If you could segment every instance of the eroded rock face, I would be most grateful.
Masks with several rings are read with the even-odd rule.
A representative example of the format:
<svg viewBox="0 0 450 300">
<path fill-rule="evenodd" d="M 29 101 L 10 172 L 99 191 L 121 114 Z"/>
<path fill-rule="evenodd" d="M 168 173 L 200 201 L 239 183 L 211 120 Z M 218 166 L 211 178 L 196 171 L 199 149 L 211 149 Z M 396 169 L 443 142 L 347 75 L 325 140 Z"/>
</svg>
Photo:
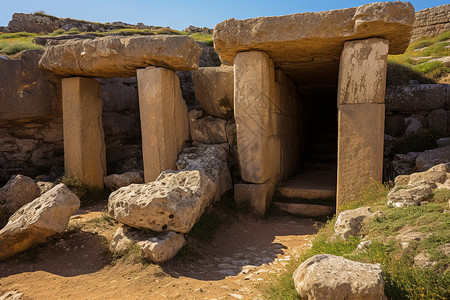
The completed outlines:
<svg viewBox="0 0 450 300">
<path fill-rule="evenodd" d="M 106 187 L 113 191 L 131 184 L 138 184 L 143 183 L 143 179 L 140 173 L 138 172 L 125 172 L 127 173 L 119 174 L 112 174 L 105 177 L 104 178 L 104 183 Z"/>
<path fill-rule="evenodd" d="M 203 111 L 194 109 L 189 112 L 189 124 L 191 136 L 192 140 L 196 142 L 210 144 L 218 144 L 227 142 L 227 134 L 226 129 L 227 121 L 209 116 L 203 116 Z"/>
<path fill-rule="evenodd" d="M 0 259 L 5 259 L 25 250 L 34 245 L 42 243 L 49 237 L 55 234 L 64 232 L 68 224 L 70 218 L 80 206 L 80 201 L 77 196 L 73 193 L 63 184 L 59 184 L 52 189 L 38 198 L 22 207 L 13 215 L 9 219 L 8 223 L 0 232 Z"/>
<path fill-rule="evenodd" d="M 335 234 L 345 239 L 349 238 L 350 236 L 354 236 L 359 234 L 362 228 L 363 223 L 365 219 L 374 215 L 369 209 L 369 207 L 361 207 L 356 209 L 351 210 L 347 210 L 340 213 L 336 221 L 334 229 L 335 229 Z"/>
<path fill-rule="evenodd" d="M 195 90 L 195 96 L 198 101 L 207 114 L 224 119 L 230 119 L 233 114 L 234 92 L 234 68 L 231 66 L 222 66 L 220 67 L 213 67 L 201 68 L 192 72 L 192 78 Z"/>
<path fill-rule="evenodd" d="M 173 258 L 186 243 L 184 236 L 182 234 L 171 231 L 158 234 L 144 233 L 140 230 L 125 225 L 117 229 L 111 241 L 111 250 L 119 255 L 125 255 L 134 242 L 139 246 L 142 256 L 147 259 L 155 263 L 162 262 Z"/>
<path fill-rule="evenodd" d="M 416 167 L 417 171 L 425 171 L 436 165 L 443 163 L 449 163 L 450 161 L 450 146 L 446 147 L 443 147 L 426 151 L 419 154 L 416 159 Z"/>
<path fill-rule="evenodd" d="M 232 188 L 232 182 L 227 161 L 227 155 L 224 149 L 221 145 L 214 145 L 196 144 L 192 147 L 184 148 L 177 161 L 177 168 L 182 171 L 202 170 L 216 185 L 215 201 L 218 201 L 224 193 Z"/>
<path fill-rule="evenodd" d="M 413 206 L 418 205 L 422 201 L 428 199 L 432 193 L 432 186 L 422 183 L 408 188 L 401 186 L 394 187 L 388 195 L 388 205 L 391 205 L 395 207 Z"/>
<path fill-rule="evenodd" d="M 146 228 L 159 232 L 171 230 L 170 231 L 185 233 L 189 232 L 195 223 L 210 204 L 215 194 L 215 185 L 202 171 L 184 171 L 180 172 L 168 171 L 163 171 L 156 181 L 145 184 L 134 184 L 121 188 L 110 195 L 108 202 L 108 211 L 110 215 L 118 221 L 133 227 Z"/>
<path fill-rule="evenodd" d="M 116 37 L 105 37 L 89 40 L 69 41 L 64 44 L 48 47 L 39 63 L 40 67 L 63 77 L 74 76 L 97 77 L 103 78 L 116 77 L 131 77 L 136 76 L 136 69 L 152 66 L 164 67 L 174 70 L 192 70 L 197 69 L 202 49 L 190 36 L 170 36 L 156 35 L 154 36 Z"/>
<path fill-rule="evenodd" d="M 372 300 L 388 299 L 384 293 L 384 282 L 381 267 L 378 265 L 356 262 L 348 260 L 342 257 L 324 254 L 320 254 L 312 257 L 301 264 L 296 270 L 293 275 L 295 287 L 302 299 L 357 300 L 363 299 Z"/>
<path fill-rule="evenodd" d="M 0 211 L 7 214 L 7 215 L 11 215 L 24 205 L 31 202 L 35 199 L 41 195 L 40 190 L 37 184 L 29 177 L 21 175 L 13 175 L 10 179 L 0 190 Z"/>
</svg>

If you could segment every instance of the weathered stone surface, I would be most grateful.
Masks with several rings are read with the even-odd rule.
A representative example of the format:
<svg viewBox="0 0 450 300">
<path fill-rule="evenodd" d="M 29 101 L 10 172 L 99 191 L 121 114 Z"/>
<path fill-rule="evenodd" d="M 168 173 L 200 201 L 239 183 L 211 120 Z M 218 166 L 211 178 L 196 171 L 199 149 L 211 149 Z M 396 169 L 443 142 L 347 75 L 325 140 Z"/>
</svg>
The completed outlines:
<svg viewBox="0 0 450 300">
<path fill-rule="evenodd" d="M 104 134 L 102 124 L 102 101 L 99 97 L 99 83 L 93 79 L 77 77 L 65 78 L 62 81 L 64 139 L 64 162 L 66 175 L 76 177 L 83 183 L 89 186 L 103 188 L 103 178 L 106 174 L 106 150 Z"/>
<path fill-rule="evenodd" d="M 131 184 L 138 184 L 143 183 L 143 179 L 140 173 L 139 172 L 135 172 L 131 171 L 133 172 L 128 172 L 121 174 L 112 174 L 105 177 L 104 178 L 104 183 L 106 187 L 113 191 Z"/>
<path fill-rule="evenodd" d="M 235 97 L 235 115 L 237 138 L 238 157 L 242 179 L 248 182 L 255 183 L 263 183 L 280 174 L 280 164 L 281 160 L 280 147 L 280 141 L 275 134 L 276 123 L 277 104 L 275 92 L 275 74 L 273 62 L 266 53 L 254 51 L 242 52 L 236 56 L 235 65 L 235 79 L 234 83 Z"/>
<path fill-rule="evenodd" d="M 35 182 L 30 178 L 26 176 L 20 175 L 16 175 L 11 177 L 9 181 L 0 189 L 0 212 L 5 214 L 10 215 L 17 211 L 21 207 L 26 204 L 29 203 L 41 195 L 39 188 Z"/>
<path fill-rule="evenodd" d="M 395 207 L 399 207 L 412 206 L 419 205 L 420 202 L 429 198 L 432 193 L 432 188 L 430 185 L 423 183 L 419 183 L 407 188 L 404 186 L 398 186 L 394 187 L 388 195 L 388 205 L 391 205 Z"/>
<path fill-rule="evenodd" d="M 269 180 L 268 182 L 261 184 L 248 184 L 242 183 L 234 185 L 234 196 L 235 202 L 239 205 L 249 206 L 256 214 L 263 215 L 268 209 L 273 197 L 275 190 L 276 180 Z"/>
<path fill-rule="evenodd" d="M 420 253 L 414 257 L 414 266 L 421 268 L 429 268 L 433 266 L 433 261 L 431 260 L 429 255 L 425 253 Z"/>
<path fill-rule="evenodd" d="M 215 48 L 223 60 L 233 63 L 235 57 L 239 52 L 248 51 L 264 51 L 293 79 L 307 81 L 314 77 L 314 73 L 307 71 L 315 68 L 320 74 L 316 75 L 315 79 L 321 80 L 325 78 L 333 80 L 343 45 L 346 41 L 366 39 L 374 37 L 385 39 L 389 41 L 390 54 L 402 54 L 407 47 L 414 20 L 414 8 L 410 3 L 398 2 L 381 2 L 368 4 L 353 8 L 313 13 L 302 13 L 284 16 L 264 17 L 241 20 L 230 19 L 215 25 L 213 37 Z"/>
<path fill-rule="evenodd" d="M 192 140 L 196 142 L 210 144 L 215 144 L 226 143 L 227 141 L 226 129 L 227 121 L 219 118 L 215 118 L 210 116 L 203 116 L 203 111 L 201 110 L 194 109 L 189 112 L 189 124 L 191 136 Z"/>
<path fill-rule="evenodd" d="M 352 200 L 359 195 L 361 188 L 374 181 L 382 181 L 383 159 L 384 125 L 384 104 L 359 104 L 355 105 L 340 105 L 338 116 L 339 120 L 338 139 L 338 161 L 337 184 L 337 205 L 339 206 Z"/>
<path fill-rule="evenodd" d="M 340 61 L 339 76 L 339 85 L 338 94 L 339 104 L 383 103 L 384 103 L 384 94 L 386 83 L 387 57 L 389 46 L 388 40 L 374 38 L 372 39 L 345 42 Z"/>
<path fill-rule="evenodd" d="M 120 222 L 133 227 L 147 228 L 159 232 L 168 230 L 185 233 L 189 232 L 192 227 L 202 214 L 206 208 L 210 205 L 215 193 L 215 184 L 201 171 L 193 171 L 171 172 L 167 171 L 161 173 L 157 180 L 146 184 L 139 185 L 133 184 L 129 186 L 121 188 L 110 195 L 108 203 L 108 211 L 113 218 Z"/>
<path fill-rule="evenodd" d="M 424 127 L 421 121 L 416 118 L 412 116 L 404 119 L 406 127 L 405 133 L 406 135 L 411 134 L 417 133 L 421 131 Z"/>
<path fill-rule="evenodd" d="M 25 205 L 9 218 L 7 225 L 0 231 L 0 259 L 5 259 L 25 250 L 34 245 L 42 243 L 49 237 L 55 234 L 64 232 L 73 213 L 79 208 L 80 204 L 78 197 L 74 194 L 63 184 L 60 184 L 30 203 Z"/>
<path fill-rule="evenodd" d="M 40 193 L 41 195 L 47 192 L 52 189 L 52 188 L 56 186 L 56 184 L 52 182 L 44 181 L 37 181 L 36 183 L 40 191 Z"/>
<path fill-rule="evenodd" d="M 424 183 L 430 186 L 434 189 L 445 182 L 449 176 L 450 172 L 450 164 L 440 164 L 433 167 L 426 171 L 422 172 L 412 173 L 409 177 L 408 185 L 414 185 L 420 183 Z"/>
<path fill-rule="evenodd" d="M 60 87 L 55 78 L 38 68 L 37 64 L 44 50 L 28 50 L 11 57 L 4 56 L 0 56 L 0 96 L 0 121 L 23 119 L 37 117 L 48 117 L 56 114 L 60 108 L 60 103 L 57 95 Z"/>
<path fill-rule="evenodd" d="M 127 252 L 134 243 L 139 246 L 142 257 L 146 258 L 155 263 L 163 262 L 173 258 L 186 243 L 184 236 L 182 234 L 171 231 L 159 234 L 141 233 L 143 231 L 124 225 L 117 229 L 111 241 L 111 251 L 119 255 L 125 255 Z"/>
<path fill-rule="evenodd" d="M 392 161 L 392 165 L 396 174 L 401 175 L 407 175 L 411 174 L 414 170 L 415 169 L 416 159 L 420 153 L 421 152 L 410 152 L 406 154 L 397 154 L 394 156 L 394 160 Z"/>
<path fill-rule="evenodd" d="M 445 147 L 450 146 L 450 137 L 445 137 L 447 138 L 441 138 L 436 141 L 436 142 L 439 148 L 440 147 Z"/>
<path fill-rule="evenodd" d="M 294 284 L 297 291 L 302 299 L 358 300 L 362 299 L 373 300 L 387 299 L 384 293 L 384 281 L 381 267 L 378 265 L 356 262 L 348 260 L 342 257 L 325 254 L 321 254 L 312 257 L 301 264 L 296 270 L 293 275 Z"/>
<path fill-rule="evenodd" d="M 193 70 L 198 68 L 198 64 L 202 49 L 191 37 L 183 36 L 154 35 L 156 36 L 115 37 L 105 37 L 89 40 L 70 41 L 63 44 L 48 47 L 40 61 L 39 66 L 60 76 L 66 77 L 71 76 L 80 76 L 105 78 L 112 77 L 131 77 L 136 76 L 136 69 L 144 68 L 150 66 L 166 67 L 175 70 Z"/>
<path fill-rule="evenodd" d="M 335 215 L 334 214 L 336 210 L 335 207 L 331 206 L 311 204 L 293 203 L 278 202 L 274 202 L 274 206 L 283 211 L 293 214 L 301 216 L 310 217 L 322 217 Z"/>
<path fill-rule="evenodd" d="M 195 90 L 195 95 L 202 108 L 206 111 L 207 114 L 224 119 L 230 119 L 233 115 L 234 91 L 234 68 L 231 66 L 223 66 L 219 67 L 198 68 L 198 70 L 192 71 L 192 78 Z"/>
<path fill-rule="evenodd" d="M 163 68 L 150 67 L 150 68 L 138 70 L 139 100 L 142 140 L 142 145 L 145 182 L 150 182 L 155 180 L 162 171 L 169 169 L 175 169 L 179 152 L 183 149 L 184 144 L 190 137 L 187 107 L 182 97 L 178 78 L 174 71 Z"/>
<path fill-rule="evenodd" d="M 426 111 L 444 108 L 446 107 L 447 92 L 447 88 L 445 84 L 414 84 L 416 85 L 396 86 L 389 86 L 386 90 L 386 94 L 385 98 L 387 111 L 402 111 L 407 112 L 422 111 Z"/>
<path fill-rule="evenodd" d="M 426 36 L 435 36 L 450 30 L 450 4 L 446 4 L 442 5 L 421 10 L 416 12 L 415 17 L 415 21 L 414 26 L 411 37 L 411 42 L 414 42 Z"/>
<path fill-rule="evenodd" d="M 339 215 L 334 226 L 335 234 L 345 239 L 349 238 L 350 236 L 354 236 L 359 235 L 362 228 L 363 223 L 365 219 L 374 215 L 369 209 L 369 207 L 361 207 L 356 209 L 343 211 Z"/>
<path fill-rule="evenodd" d="M 410 242 L 415 241 L 419 242 L 429 237 L 430 237 L 431 234 L 426 232 L 418 232 L 414 231 L 414 229 L 408 226 L 405 226 L 398 231 L 398 235 L 395 236 L 395 240 L 399 241 L 403 249 L 409 248 L 408 247 Z"/>
<path fill-rule="evenodd" d="M 429 124 L 429 128 L 436 131 L 441 132 L 447 132 L 448 128 L 448 111 L 444 109 L 437 109 L 439 110 L 434 110 L 429 113 L 427 117 L 427 120 Z"/>
<path fill-rule="evenodd" d="M 213 181 L 216 187 L 215 197 L 215 201 L 219 201 L 224 193 L 231 189 L 232 189 L 232 182 L 227 161 L 227 154 L 221 145 L 215 145 L 195 144 L 194 147 L 184 148 L 177 161 L 177 169 L 183 171 L 201 170 Z"/>
<path fill-rule="evenodd" d="M 450 161 L 450 146 L 446 147 L 443 147 L 426 151 L 419 154 L 416 159 L 416 167 L 417 171 L 425 171 L 434 166 L 443 163 L 449 163 Z"/>
</svg>

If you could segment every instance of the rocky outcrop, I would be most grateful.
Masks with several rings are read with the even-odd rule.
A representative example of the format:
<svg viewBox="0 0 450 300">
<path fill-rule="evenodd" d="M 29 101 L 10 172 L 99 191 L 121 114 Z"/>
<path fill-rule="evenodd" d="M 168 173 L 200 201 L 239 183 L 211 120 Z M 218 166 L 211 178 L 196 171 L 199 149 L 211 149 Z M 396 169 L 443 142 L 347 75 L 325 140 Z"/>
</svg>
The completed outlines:
<svg viewBox="0 0 450 300">
<path fill-rule="evenodd" d="M 136 69 L 144 68 L 150 66 L 157 66 L 177 70 L 190 70 L 197 69 L 202 51 L 201 47 L 190 36 L 178 36 L 157 35 L 151 36 L 116 37 L 110 36 L 90 40 L 70 41 L 63 44 L 48 47 L 39 63 L 40 67 L 63 77 L 78 76 L 107 78 L 112 77 L 131 77 L 136 76 Z"/>
<path fill-rule="evenodd" d="M 30 178 L 26 176 L 20 175 L 16 175 L 11 177 L 9 181 L 0 190 L 0 211 L 4 214 L 11 215 L 24 205 L 29 203 L 41 195 L 40 190 L 37 184 Z"/>
<path fill-rule="evenodd" d="M 345 239 L 349 238 L 351 236 L 355 236 L 359 235 L 363 225 L 363 223 L 366 219 L 374 216 L 374 213 L 370 212 L 369 207 L 361 207 L 356 209 L 343 211 L 339 215 L 334 226 L 335 234 Z"/>
<path fill-rule="evenodd" d="M 415 42 L 423 37 L 430 36 L 435 36 L 450 30 L 450 4 L 443 5 L 425 9 L 415 12 L 415 21 L 414 26 L 411 37 L 411 42 Z"/>
<path fill-rule="evenodd" d="M 8 223 L 0 232 L 0 260 L 8 258 L 31 247 L 31 246 L 45 242 L 47 238 L 58 233 L 63 233 L 66 229 L 70 218 L 80 206 L 80 201 L 77 196 L 70 191 L 64 184 L 60 184 L 38 198 L 22 207 L 13 215 L 9 219 Z"/>
<path fill-rule="evenodd" d="M 108 211 L 110 215 L 118 221 L 133 227 L 146 228 L 159 232 L 166 231 L 172 231 L 186 233 L 190 231 L 193 226 L 211 202 L 215 193 L 215 184 L 201 171 L 190 171 L 174 172 L 166 171 L 161 173 L 157 180 L 146 184 L 139 185 L 133 184 L 129 186 L 121 188 L 110 195 L 108 202 Z"/>
<path fill-rule="evenodd" d="M 294 284 L 297 291 L 302 299 L 359 300 L 361 299 L 372 300 L 388 299 L 384 293 L 384 283 L 382 270 L 379 265 L 350 261 L 342 257 L 324 254 L 320 254 L 312 257 L 301 264 L 296 270 L 293 275 Z"/>
<path fill-rule="evenodd" d="M 193 83 L 195 88 L 195 95 L 202 108 L 207 114 L 224 119 L 230 119 L 233 115 L 234 93 L 234 68 L 231 66 L 222 66 L 220 67 L 216 67 L 200 68 L 192 72 Z"/>
<path fill-rule="evenodd" d="M 112 191 L 114 191 L 122 187 L 129 186 L 127 185 L 134 184 L 138 184 L 143 183 L 143 179 L 140 173 L 138 172 L 125 172 L 127 173 L 119 174 L 112 174 L 108 176 L 104 177 L 104 181 L 105 187 L 106 187 Z"/>
<path fill-rule="evenodd" d="M 196 142 L 208 144 L 218 144 L 227 142 L 227 136 L 226 129 L 227 121 L 219 118 L 215 118 L 210 116 L 203 116 L 203 111 L 201 110 L 194 109 L 189 112 L 189 126 L 192 140 Z"/>
<path fill-rule="evenodd" d="M 190 33 L 199 33 L 212 34 L 214 30 L 206 27 L 198 27 L 191 25 L 187 27 L 182 31 L 184 31 Z"/>
<path fill-rule="evenodd" d="M 408 188 L 406 188 L 403 186 L 394 187 L 388 195 L 388 205 L 391 205 L 395 207 L 415 206 L 420 204 L 420 202 L 429 198 L 432 193 L 432 189 L 429 185 L 420 183 L 422 184 L 417 184 Z"/>
<path fill-rule="evenodd" d="M 425 151 L 419 154 L 416 159 L 416 170 L 419 171 L 425 171 L 438 164 L 445 163 L 450 163 L 450 146 L 446 147 L 443 147 Z"/>
<path fill-rule="evenodd" d="M 186 240 L 182 234 L 171 231 L 158 234 L 156 233 L 144 233 L 140 230 L 125 225 L 117 229 L 111 241 L 111 251 L 119 255 L 125 255 L 135 243 L 138 246 L 142 257 L 156 263 L 162 262 L 170 259 L 174 257 L 182 247 L 186 244 Z"/>
<path fill-rule="evenodd" d="M 203 172 L 215 183 L 215 201 L 219 201 L 224 193 L 231 189 L 232 189 L 232 182 L 227 161 L 227 154 L 222 145 L 216 145 L 194 144 L 194 147 L 184 148 L 178 159 L 177 164 L 178 170 L 185 171 L 201 170 Z"/>
</svg>

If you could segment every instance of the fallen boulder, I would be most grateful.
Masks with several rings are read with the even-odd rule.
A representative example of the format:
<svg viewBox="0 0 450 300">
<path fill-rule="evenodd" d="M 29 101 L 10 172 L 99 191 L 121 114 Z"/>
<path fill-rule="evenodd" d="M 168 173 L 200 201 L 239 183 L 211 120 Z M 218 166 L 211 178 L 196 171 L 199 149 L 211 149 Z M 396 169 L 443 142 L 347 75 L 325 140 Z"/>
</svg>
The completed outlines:
<svg viewBox="0 0 450 300">
<path fill-rule="evenodd" d="M 0 231 L 0 259 L 6 259 L 35 245 L 45 242 L 47 238 L 55 234 L 64 232 L 68 224 L 70 218 L 80 206 L 80 201 L 77 196 L 73 193 L 63 184 L 59 184 L 52 189 L 38 198 L 22 207 L 10 217 L 8 222 L 4 228 Z"/>
<path fill-rule="evenodd" d="M 128 172 L 120 174 L 112 174 L 105 177 L 104 178 L 104 183 L 106 187 L 113 191 L 131 184 L 138 184 L 143 183 L 143 179 L 140 173 L 132 171 L 133 172 Z"/>
<path fill-rule="evenodd" d="M 397 186 L 392 189 L 387 196 L 388 200 L 387 204 L 396 207 L 414 206 L 419 205 L 420 202 L 429 198 L 432 193 L 432 188 L 429 184 L 421 183 L 410 187 L 406 186 Z"/>
<path fill-rule="evenodd" d="M 132 184 L 126 187 L 121 188 L 111 194 L 108 201 L 108 213 L 119 222 L 133 227 L 146 228 L 159 232 L 164 231 L 172 231 L 186 233 L 190 231 L 193 226 L 208 206 L 210 205 L 215 193 L 215 184 L 201 171 L 183 171 L 179 172 L 169 171 L 163 171 L 156 181 L 145 184 Z"/>
<path fill-rule="evenodd" d="M 40 190 L 37 184 L 29 177 L 21 175 L 13 175 L 10 179 L 0 190 L 0 211 L 7 215 L 11 215 L 24 205 L 32 201 L 41 195 Z"/>
<path fill-rule="evenodd" d="M 365 219 L 374 215 L 374 213 L 370 212 L 369 207 L 361 207 L 356 209 L 343 211 L 339 215 L 334 226 L 335 234 L 345 239 L 349 238 L 351 236 L 355 236 L 359 234 L 362 228 L 363 223 Z"/>
<path fill-rule="evenodd" d="M 417 171 L 425 171 L 436 165 L 443 163 L 450 163 L 450 146 L 446 146 L 448 147 L 442 147 L 425 151 L 420 153 L 417 157 L 416 160 L 416 167 Z"/>
<path fill-rule="evenodd" d="M 294 284 L 297 291 L 302 299 L 320 299 L 335 300 L 339 299 L 346 300 L 372 300 L 388 299 L 384 293 L 384 281 L 381 267 L 375 264 L 361 263 L 348 260 L 342 257 L 325 254 L 320 254 L 312 257 L 301 264 L 296 270 L 293 275 Z"/>
<path fill-rule="evenodd" d="M 226 129 L 227 121 L 209 116 L 203 116 L 203 111 L 201 110 L 194 109 L 189 112 L 189 124 L 191 136 L 192 140 L 196 142 L 208 144 L 214 144 L 227 143 L 227 134 Z"/>
<path fill-rule="evenodd" d="M 156 263 L 162 262 L 173 258 L 186 243 L 184 236 L 182 234 L 171 231 L 158 234 L 144 233 L 139 229 L 137 229 L 124 225 L 117 229 L 111 241 L 111 251 L 119 255 L 123 255 L 127 253 L 134 243 L 139 247 L 142 257 L 148 259 L 153 262 Z"/>
<path fill-rule="evenodd" d="M 192 147 L 184 148 L 177 161 L 177 168 L 182 171 L 201 170 L 213 181 L 216 187 L 215 197 L 215 201 L 219 201 L 223 194 L 232 188 L 232 181 L 227 161 L 227 155 L 224 149 L 221 145 L 208 145 L 197 143 Z"/>
</svg>

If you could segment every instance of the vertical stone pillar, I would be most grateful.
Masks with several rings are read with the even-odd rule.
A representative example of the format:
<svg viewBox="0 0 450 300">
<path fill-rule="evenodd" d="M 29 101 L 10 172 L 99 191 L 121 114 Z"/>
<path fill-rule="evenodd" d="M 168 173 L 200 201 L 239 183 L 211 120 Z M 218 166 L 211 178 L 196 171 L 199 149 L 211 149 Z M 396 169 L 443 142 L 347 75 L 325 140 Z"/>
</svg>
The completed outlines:
<svg viewBox="0 0 450 300">
<path fill-rule="evenodd" d="M 257 51 L 251 51 L 238 53 L 235 58 L 234 65 L 235 69 L 234 88 L 234 109 L 236 125 L 238 157 L 242 179 L 248 182 L 261 184 L 280 174 L 280 143 L 279 138 L 276 134 L 277 128 L 278 105 L 276 97 L 275 84 L 275 71 L 273 62 L 266 53 Z"/>
<path fill-rule="evenodd" d="M 106 174 L 106 149 L 102 124 L 102 101 L 99 95 L 99 85 L 96 80 L 88 78 L 76 77 L 62 79 L 63 126 L 64 132 L 64 150 L 65 172 L 67 176 L 75 176 L 83 183 L 89 186 L 94 187 L 103 188 L 103 178 Z"/>
<path fill-rule="evenodd" d="M 385 92 L 388 46 L 388 40 L 373 38 L 369 39 L 346 42 L 340 60 L 338 95 L 338 160 L 337 183 L 337 209 L 343 205 L 358 198 L 361 188 L 375 181 L 382 182 L 384 128 L 385 108 L 384 104 Z"/>
<path fill-rule="evenodd" d="M 182 97 L 179 81 L 178 77 L 174 71 L 165 68 L 147 67 L 149 68 L 137 70 L 137 75 L 139 94 L 140 115 L 142 138 L 142 145 L 145 182 L 150 182 L 155 180 L 159 176 L 161 172 L 167 169 L 176 169 L 176 162 L 185 142 L 190 139 L 187 107 Z"/>
</svg>

